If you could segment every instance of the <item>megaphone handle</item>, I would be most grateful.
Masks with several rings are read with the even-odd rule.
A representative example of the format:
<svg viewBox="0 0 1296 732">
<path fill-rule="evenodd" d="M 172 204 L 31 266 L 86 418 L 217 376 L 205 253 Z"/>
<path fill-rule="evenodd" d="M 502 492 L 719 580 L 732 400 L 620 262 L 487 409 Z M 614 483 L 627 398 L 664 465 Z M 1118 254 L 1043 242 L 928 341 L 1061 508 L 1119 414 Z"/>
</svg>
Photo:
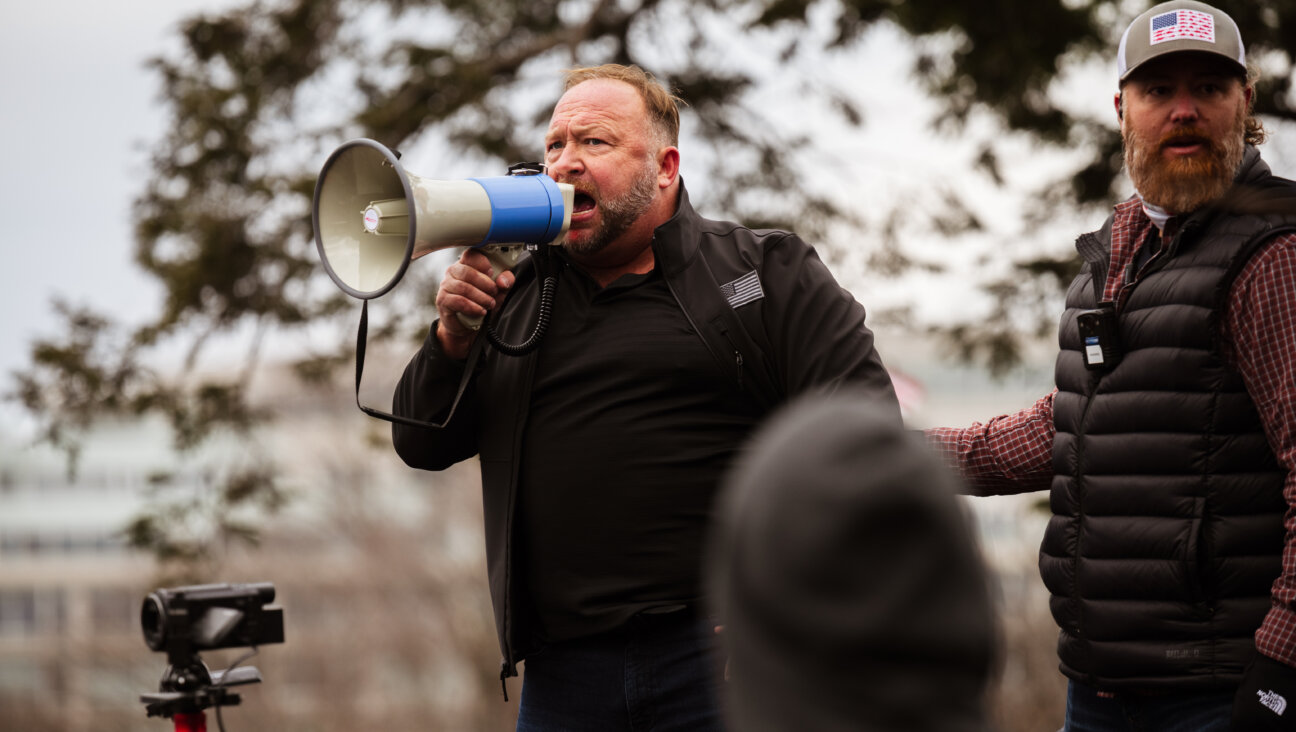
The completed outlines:
<svg viewBox="0 0 1296 732">
<path fill-rule="evenodd" d="M 459 312 L 457 315 L 458 320 L 466 327 L 473 331 L 478 331 L 483 323 L 484 321 L 484 316 L 477 316 L 469 315 L 463 312 Z"/>
<path fill-rule="evenodd" d="M 478 248 L 487 258 L 491 265 L 491 276 L 493 280 L 498 278 L 504 271 L 511 271 L 520 260 L 525 248 L 525 244 L 490 244 Z M 461 312 L 456 315 L 463 325 L 474 331 L 479 330 L 484 320 L 484 316 L 473 316 Z"/>
<path fill-rule="evenodd" d="M 470 349 L 457 392 L 444 421 L 438 424 L 391 414 L 364 406 L 360 400 L 360 392 L 367 338 L 367 298 L 362 303 L 362 310 L 357 335 L 355 386 L 357 407 L 367 415 L 390 422 L 410 426 L 434 429 L 443 429 L 452 420 L 458 405 L 475 370 L 476 364 L 482 350 L 482 339 L 475 339 Z"/>
</svg>

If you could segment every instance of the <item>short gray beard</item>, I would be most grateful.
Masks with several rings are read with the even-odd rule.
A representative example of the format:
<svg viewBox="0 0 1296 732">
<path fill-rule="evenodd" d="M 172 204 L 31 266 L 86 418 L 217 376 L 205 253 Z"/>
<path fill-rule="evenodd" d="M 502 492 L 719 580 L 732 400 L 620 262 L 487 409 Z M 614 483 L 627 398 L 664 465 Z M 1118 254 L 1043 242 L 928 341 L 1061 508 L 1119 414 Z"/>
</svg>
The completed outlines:
<svg viewBox="0 0 1296 732">
<path fill-rule="evenodd" d="M 652 204 L 658 191 L 657 182 L 657 171 L 653 160 L 650 156 L 645 162 L 640 174 L 633 182 L 631 188 L 619 197 L 607 199 L 597 199 L 597 205 L 601 214 L 601 223 L 588 239 L 577 244 L 566 244 L 570 252 L 579 255 L 590 255 L 602 250 L 632 227 Z"/>
<path fill-rule="evenodd" d="M 1222 197 L 1230 187 L 1240 167 L 1245 150 L 1245 107 L 1239 104 L 1235 125 L 1224 138 L 1211 140 L 1206 160 L 1197 161 L 1168 161 L 1160 155 L 1161 140 L 1146 139 L 1134 132 L 1132 124 L 1127 124 L 1123 134 L 1126 170 L 1140 196 L 1145 202 L 1161 208 L 1174 215 L 1190 213 Z"/>
</svg>

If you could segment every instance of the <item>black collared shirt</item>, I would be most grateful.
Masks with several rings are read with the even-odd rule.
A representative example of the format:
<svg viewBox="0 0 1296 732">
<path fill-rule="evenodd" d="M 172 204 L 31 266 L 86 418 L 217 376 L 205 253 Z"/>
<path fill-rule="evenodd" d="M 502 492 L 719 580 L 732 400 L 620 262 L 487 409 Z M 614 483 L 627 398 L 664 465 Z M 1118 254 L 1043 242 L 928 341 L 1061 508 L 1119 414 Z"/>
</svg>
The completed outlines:
<svg viewBox="0 0 1296 732">
<path fill-rule="evenodd" d="M 748 396 L 726 380 L 714 357 L 690 325 L 660 274 L 628 275 L 603 288 L 572 266 L 560 277 L 551 326 L 539 351 L 522 455 L 514 560 L 525 582 L 539 637 L 554 642 L 614 629 L 642 610 L 676 604 L 697 604 L 701 599 L 700 575 L 703 544 L 718 483 L 760 415 Z"/>
</svg>

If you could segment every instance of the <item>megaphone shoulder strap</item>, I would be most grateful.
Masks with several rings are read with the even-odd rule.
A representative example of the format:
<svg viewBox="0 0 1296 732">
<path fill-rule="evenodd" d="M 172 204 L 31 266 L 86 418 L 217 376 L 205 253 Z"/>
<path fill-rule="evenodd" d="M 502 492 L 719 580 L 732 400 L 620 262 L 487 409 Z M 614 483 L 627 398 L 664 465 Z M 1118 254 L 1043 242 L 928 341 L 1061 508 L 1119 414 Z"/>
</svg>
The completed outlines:
<svg viewBox="0 0 1296 732">
<path fill-rule="evenodd" d="M 402 425 L 435 429 L 444 429 L 453 418 L 458 405 L 470 381 L 483 347 L 484 339 L 476 338 L 470 349 L 455 397 L 444 420 L 440 423 L 433 423 L 383 412 L 363 405 L 360 399 L 360 393 L 367 340 L 367 298 L 363 302 L 357 337 L 355 382 L 356 404 L 361 411 L 370 416 Z"/>
</svg>

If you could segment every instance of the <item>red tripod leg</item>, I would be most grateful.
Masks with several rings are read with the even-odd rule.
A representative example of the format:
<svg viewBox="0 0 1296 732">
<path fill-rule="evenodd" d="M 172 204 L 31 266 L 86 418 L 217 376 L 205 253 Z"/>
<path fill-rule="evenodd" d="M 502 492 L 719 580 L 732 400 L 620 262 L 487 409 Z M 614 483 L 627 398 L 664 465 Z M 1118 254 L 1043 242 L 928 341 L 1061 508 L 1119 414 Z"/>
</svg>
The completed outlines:
<svg viewBox="0 0 1296 732">
<path fill-rule="evenodd" d="M 206 732 L 206 720 L 204 712 L 201 711 L 193 713 L 177 713 L 173 715 L 174 727 L 174 732 Z"/>
</svg>

